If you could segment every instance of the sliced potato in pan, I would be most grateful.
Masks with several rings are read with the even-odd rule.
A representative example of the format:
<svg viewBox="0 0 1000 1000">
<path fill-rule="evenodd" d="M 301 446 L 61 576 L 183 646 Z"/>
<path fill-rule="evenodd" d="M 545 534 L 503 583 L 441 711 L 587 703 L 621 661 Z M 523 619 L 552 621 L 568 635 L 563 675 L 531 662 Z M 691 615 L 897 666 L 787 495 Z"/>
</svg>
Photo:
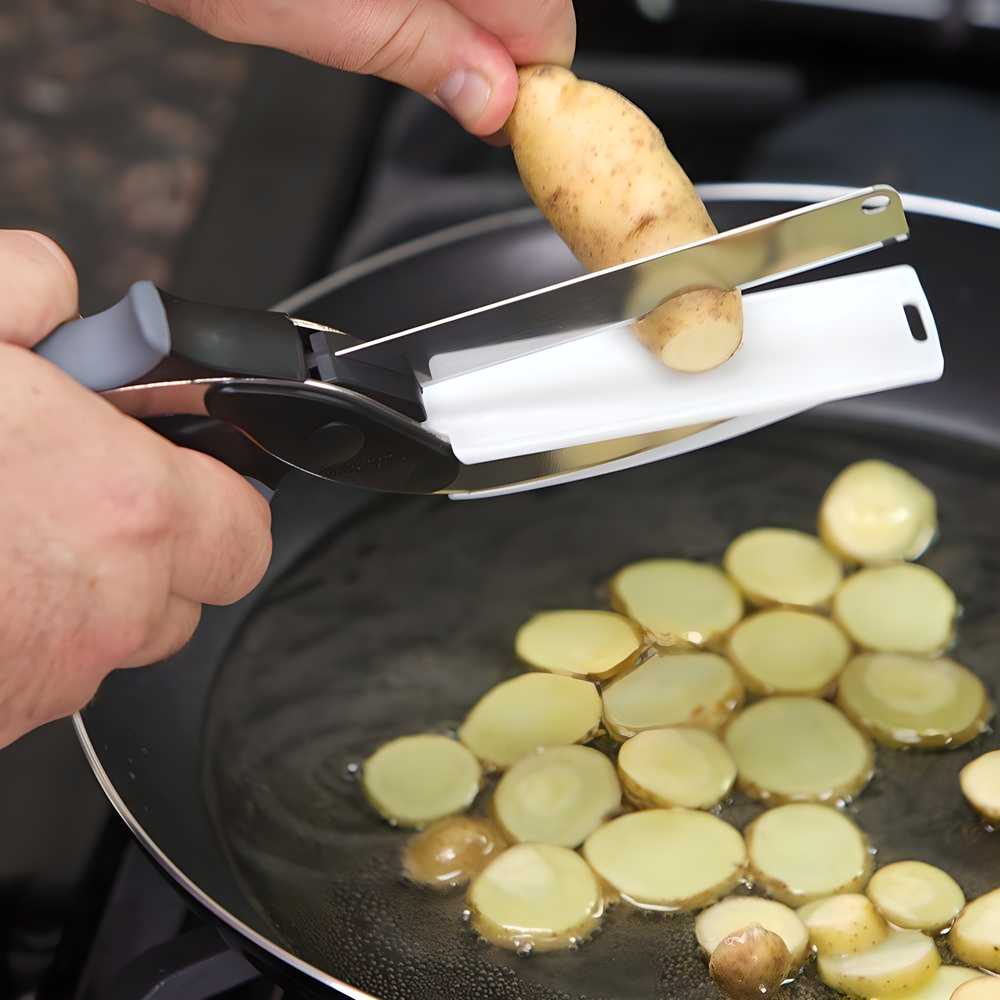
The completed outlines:
<svg viewBox="0 0 1000 1000">
<path fill-rule="evenodd" d="M 986 753 L 967 764 L 960 773 L 960 784 L 962 792 L 969 803 L 990 823 L 1000 823 L 1000 749 Z"/>
<path fill-rule="evenodd" d="M 459 739 L 487 766 L 503 769 L 542 747 L 581 743 L 591 738 L 600 727 L 601 699 L 596 687 L 591 683 L 573 678 L 541 673 L 528 673 L 503 682 L 488 691 L 471 709 L 459 729 Z"/>
<path fill-rule="evenodd" d="M 552 673 L 596 681 L 605 680 L 635 663 L 642 650 L 642 635 L 637 626 L 627 618 L 614 612 L 596 610 L 560 610 L 537 614 L 519 628 L 515 640 L 515 652 L 520 659 L 532 667 Z"/>
<path fill-rule="evenodd" d="M 657 644 L 666 647 L 702 647 L 724 636 L 743 616 L 743 601 L 737 589 L 717 567 L 682 559 L 649 559 L 626 566 L 613 577 L 610 586 L 613 605 L 647 632 Z"/>
<path fill-rule="evenodd" d="M 938 654 L 949 646 L 953 638 L 958 605 L 954 594 L 942 578 L 926 567 L 909 563 L 884 567 L 864 569 L 849 577 L 836 593 L 833 603 L 833 617 L 859 646 L 871 651 L 904 653 L 929 656 Z"/>
<path fill-rule="evenodd" d="M 974 973 L 973 977 L 960 984 L 951 995 L 951 1000 L 1000 1000 L 1000 976 Z M 937 997 L 928 997 L 927 1000 L 937 1000 Z"/>
<path fill-rule="evenodd" d="M 729 792 L 736 778 L 736 766 L 728 750 L 713 733 L 694 728 L 665 728 L 643 731 L 623 743 L 618 755 L 618 772 L 627 796 L 635 804 L 641 807 L 682 807 L 708 809 L 719 803 Z"/>
<path fill-rule="evenodd" d="M 729 663 L 717 654 L 696 652 L 656 655 L 610 684 L 602 690 L 604 723 L 609 733 L 617 740 L 623 740 L 645 730 L 673 726 L 694 726 L 715 730 L 726 722 L 743 700 L 743 687 Z"/>
<path fill-rule="evenodd" d="M 778 605 L 811 608 L 826 607 L 842 581 L 843 571 L 841 564 L 814 536 L 799 531 L 776 528 L 762 528 L 749 531 L 737 537 L 726 550 L 723 561 L 726 572 L 750 602 L 759 606 Z"/>
<path fill-rule="evenodd" d="M 438 821 L 411 837 L 404 851 L 403 862 L 405 875 L 413 881 L 440 890 L 452 888 L 466 883 L 506 846 L 500 832 L 490 822 L 470 816 L 451 816 Z"/>
<path fill-rule="evenodd" d="M 979 735 L 992 715 L 992 707 L 984 685 L 970 670 L 953 660 L 945 658 L 931 660 L 900 654 L 870 653 L 856 656 L 842 673 L 838 686 L 837 704 L 853 721 L 871 734 L 878 742 L 891 747 L 959 747 Z"/>
<path fill-rule="evenodd" d="M 931 977 L 920 986 L 900 992 L 884 995 L 892 1000 L 950 1000 L 960 986 L 973 980 L 987 978 L 980 972 L 960 966 L 940 966 Z M 998 991 L 991 1000 L 1000 1000 L 1000 981 L 997 985 Z"/>
<path fill-rule="evenodd" d="M 1000 974 L 1000 887 L 968 903 L 953 924 L 949 937 L 949 943 L 956 957 L 967 964 Z"/>
<path fill-rule="evenodd" d="M 746 863 L 746 851 L 742 834 L 728 824 L 707 812 L 678 808 L 636 812 L 613 819 L 590 835 L 583 847 L 583 855 L 598 875 L 625 900 L 641 907 L 664 910 L 691 910 L 705 905 L 728 893 L 743 877 Z"/>
<path fill-rule="evenodd" d="M 965 897 L 961 888 L 950 875 L 938 868 L 920 861 L 904 861 L 891 864 L 875 872 L 867 888 L 867 894 L 881 914 L 895 926 L 934 934 L 950 926 L 965 904 Z"/>
<path fill-rule="evenodd" d="M 932 939 L 916 931 L 898 931 L 889 935 L 882 943 L 867 951 L 845 956 L 823 955 L 818 956 L 818 971 L 823 982 L 839 992 L 858 997 L 873 998 L 917 989 L 930 982 L 940 965 L 939 955 Z"/>
<path fill-rule="evenodd" d="M 871 874 L 873 861 L 867 838 L 854 822 L 834 807 L 807 803 L 795 803 L 768 810 L 750 824 L 745 832 L 751 877 L 769 895 L 789 905 L 802 905 L 837 893 L 852 893 L 864 888 Z"/>
<path fill-rule="evenodd" d="M 750 692 L 761 695 L 783 694 L 822 695 L 829 693 L 850 657 L 851 643 L 835 623 L 816 613 L 780 608 L 760 612 L 741 621 L 729 636 L 725 652 Z"/>
<path fill-rule="evenodd" d="M 821 899 L 799 908 L 798 915 L 808 929 L 811 942 L 819 953 L 836 955 L 853 954 L 867 950 L 879 944 L 888 936 L 889 930 L 885 920 L 867 896 L 857 893 L 842 893 Z"/>
<path fill-rule="evenodd" d="M 574 848 L 580 845 L 588 835 L 609 817 L 620 809 L 622 792 L 614 766 L 606 756 L 593 748 L 582 746 L 564 746 L 547 748 L 521 759 L 506 772 L 498 784 L 492 800 L 493 815 L 504 834 L 513 842 L 545 843 Z"/>
<path fill-rule="evenodd" d="M 819 515 L 819 533 L 825 544 L 846 562 L 865 564 L 881 564 L 918 558 L 930 544 L 937 531 L 936 501 L 932 492 L 907 471 L 884 461 L 868 460 L 851 464 L 837 476 L 822 499 Z"/>
<path fill-rule="evenodd" d="M 751 925 L 756 924 L 778 935 L 787 947 L 793 968 L 799 968 L 806 959 L 810 944 L 808 930 L 794 910 L 778 902 L 754 896 L 732 896 L 713 905 L 700 913 L 695 921 L 695 933 L 698 943 L 707 956 L 711 956 L 721 941 L 734 932 Z"/>
<path fill-rule="evenodd" d="M 738 771 L 737 785 L 748 794 L 767 802 L 849 800 L 865 786 L 873 773 L 874 755 L 871 743 L 837 708 L 820 699 L 777 695 L 753 704 L 731 721 L 724 733 L 724 740 L 735 760 Z"/>
</svg>

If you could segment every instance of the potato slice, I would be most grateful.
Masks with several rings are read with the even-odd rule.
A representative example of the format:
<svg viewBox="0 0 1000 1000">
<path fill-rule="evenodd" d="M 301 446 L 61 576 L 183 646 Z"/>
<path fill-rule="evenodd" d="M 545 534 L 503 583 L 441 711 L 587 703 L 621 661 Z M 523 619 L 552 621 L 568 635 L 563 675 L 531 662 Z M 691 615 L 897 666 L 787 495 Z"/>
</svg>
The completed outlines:
<svg viewBox="0 0 1000 1000">
<path fill-rule="evenodd" d="M 656 655 L 602 690 L 604 722 L 609 734 L 621 741 L 645 730 L 670 726 L 693 726 L 717 730 L 743 701 L 743 688 L 731 666 L 723 657 L 710 653 L 681 653 Z"/>
<path fill-rule="evenodd" d="M 988 979 L 982 973 L 960 966 L 940 966 L 930 978 L 922 986 L 885 996 L 895 1000 L 950 1000 L 959 986 L 976 979 Z M 997 983 L 998 992 L 992 1000 L 1000 1000 L 1000 983 Z"/>
<path fill-rule="evenodd" d="M 745 843 L 739 831 L 711 814 L 695 810 L 674 808 L 650 810 L 628 814 L 610 821 L 591 834 L 584 844 L 583 855 L 600 877 L 629 902 L 640 907 L 670 911 L 694 909 L 712 902 L 730 891 L 743 877 L 746 861 Z"/>
<path fill-rule="evenodd" d="M 666 647 L 702 647 L 720 638 L 739 621 L 743 613 L 743 602 L 737 589 L 718 568 L 707 564 L 677 559 L 649 559 L 624 567 L 611 579 L 610 588 L 613 606 L 638 624 L 659 645 Z"/>
<path fill-rule="evenodd" d="M 823 695 L 831 691 L 839 674 L 847 663 L 851 652 L 851 644 L 840 628 L 828 619 L 815 613 L 785 609 L 774 609 L 760 612 L 740 622 L 729 636 L 725 652 L 750 692 L 762 695 L 780 694 Z"/>
<path fill-rule="evenodd" d="M 827 606 L 841 582 L 843 574 L 841 563 L 813 536 L 799 531 L 775 528 L 762 528 L 749 531 L 737 537 L 726 550 L 723 561 L 725 570 L 750 602 L 762 606 L 778 604 L 806 608 L 821 608 Z"/>
<path fill-rule="evenodd" d="M 800 967 L 806 959 L 810 944 L 808 931 L 796 912 L 783 904 L 754 896 L 733 896 L 719 902 L 700 913 L 695 921 L 695 937 L 706 955 L 711 956 L 723 938 L 747 926 L 757 924 L 781 937 L 790 955 L 793 969 Z"/>
<path fill-rule="evenodd" d="M 753 797 L 774 802 L 848 800 L 859 792 L 871 778 L 874 767 L 874 754 L 871 742 L 834 707 L 821 699 L 784 696 L 763 699 L 746 709 L 729 724 L 723 737 L 738 766 L 738 787 Z"/>
<path fill-rule="evenodd" d="M 815 901 L 800 908 L 797 913 L 809 931 L 810 940 L 819 953 L 839 955 L 853 954 L 870 949 L 881 943 L 888 936 L 889 930 L 885 920 L 867 896 L 857 893 L 843 893 Z"/>
<path fill-rule="evenodd" d="M 436 889 L 446 890 L 466 883 L 506 846 L 500 832 L 490 823 L 471 816 L 450 816 L 438 821 L 411 837 L 405 848 L 403 858 L 404 871 L 410 880 Z"/>
<path fill-rule="evenodd" d="M 479 761 L 460 743 L 442 735 L 423 734 L 398 738 L 383 745 L 363 763 L 362 786 L 367 798 L 383 817 L 396 826 L 420 827 L 436 819 L 465 810 L 471 805 L 480 788 L 482 775 Z"/>
<path fill-rule="evenodd" d="M 603 912 L 603 897 L 597 878 L 578 853 L 563 847 L 539 844 L 522 844 L 509 848 L 493 860 L 472 882 L 468 896 L 472 927 L 491 943 L 523 953 L 568 948 L 587 938 L 598 926 Z"/>
<path fill-rule="evenodd" d="M 614 766 L 606 756 L 593 748 L 582 746 L 564 746 L 544 749 L 517 762 L 500 780 L 492 800 L 493 815 L 501 829 L 511 841 L 553 844 L 573 848 L 579 846 L 589 834 L 621 807 L 622 792 Z"/>
<path fill-rule="evenodd" d="M 752 879 L 771 896 L 789 905 L 801 905 L 833 894 L 854 892 L 864 888 L 871 874 L 873 862 L 867 839 L 861 830 L 842 812 L 833 807 L 808 803 L 797 803 L 778 807 L 765 812 L 749 825 L 745 833 Z"/>
<path fill-rule="evenodd" d="M 459 739 L 487 766 L 503 769 L 542 747 L 583 743 L 598 731 L 601 713 L 601 698 L 594 684 L 573 678 L 538 673 L 522 675 L 501 683 L 491 689 L 473 706 L 459 729 Z"/>
<path fill-rule="evenodd" d="M 960 786 L 963 794 L 969 803 L 990 823 L 1000 823 L 1000 750 L 995 750 L 984 754 L 964 766 L 960 773 Z"/>
<path fill-rule="evenodd" d="M 987 975 L 971 970 L 962 970 L 972 972 L 973 977 L 958 985 L 951 994 L 951 1000 L 1000 1000 L 1000 976 Z M 937 1000 L 937 997 L 928 997 L 927 1000 Z"/>
<path fill-rule="evenodd" d="M 869 950 L 855 954 L 840 956 L 821 954 L 818 958 L 818 971 L 823 982 L 839 992 L 858 997 L 873 998 L 888 994 L 897 995 L 920 987 L 930 982 L 940 965 L 939 955 L 932 939 L 916 931 L 899 931 L 891 934 L 880 944 Z"/>
<path fill-rule="evenodd" d="M 719 739 L 711 733 L 696 728 L 666 728 L 643 731 L 623 743 L 618 755 L 618 771 L 628 798 L 638 806 L 681 807 L 707 809 L 719 803 L 729 792 L 736 778 L 736 767 L 731 755 Z"/>
<path fill-rule="evenodd" d="M 846 562 L 870 565 L 917 559 L 931 543 L 937 532 L 936 502 L 933 493 L 911 474 L 895 465 L 880 460 L 869 460 L 851 464 L 837 476 L 825 493 L 819 510 L 819 534 L 825 544 Z"/>
<path fill-rule="evenodd" d="M 953 638 L 958 606 L 954 593 L 938 575 L 926 567 L 913 564 L 901 565 L 864 569 L 848 578 L 836 593 L 833 603 L 833 617 L 855 642 L 865 649 L 877 652 L 892 652 L 934 656 L 948 647 Z"/>
<path fill-rule="evenodd" d="M 756 923 L 739 929 L 723 938 L 709 957 L 709 975 L 722 993 L 731 1000 L 759 1000 L 778 990 L 792 969 L 792 959 L 785 943 L 779 935 Z"/>
<path fill-rule="evenodd" d="M 537 614 L 518 630 L 515 640 L 515 654 L 527 664 L 539 670 L 595 681 L 606 680 L 635 663 L 642 650 L 642 635 L 636 625 L 623 616 L 609 611 L 565 610 Z"/>
<path fill-rule="evenodd" d="M 838 687 L 837 705 L 858 725 L 867 731 L 881 744 L 892 747 L 959 747 L 982 733 L 993 711 L 985 688 L 975 674 L 952 659 L 932 660 L 898 654 L 874 653 L 855 656 L 841 675 Z"/>
<path fill-rule="evenodd" d="M 904 861 L 891 864 L 875 872 L 867 888 L 867 894 L 881 914 L 897 927 L 922 931 L 934 934 L 950 926 L 965 904 L 965 896 L 957 882 L 943 870 L 920 861 Z"/>
<path fill-rule="evenodd" d="M 967 964 L 993 972 L 1000 973 L 1000 887 L 968 903 L 959 915 L 952 927 L 949 937 L 950 946 L 956 957 Z"/>
</svg>

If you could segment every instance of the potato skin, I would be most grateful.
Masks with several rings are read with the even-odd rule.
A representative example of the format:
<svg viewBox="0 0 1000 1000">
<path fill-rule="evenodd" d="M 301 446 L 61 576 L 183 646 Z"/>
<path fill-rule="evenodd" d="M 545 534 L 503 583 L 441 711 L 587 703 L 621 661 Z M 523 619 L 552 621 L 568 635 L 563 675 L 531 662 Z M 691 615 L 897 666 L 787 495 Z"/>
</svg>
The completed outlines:
<svg viewBox="0 0 1000 1000">
<path fill-rule="evenodd" d="M 602 269 L 715 235 L 717 231 L 689 179 L 668 149 L 660 132 L 639 108 L 617 93 L 598 84 L 577 79 L 570 71 L 553 65 L 521 68 L 519 97 L 506 126 L 518 170 L 529 195 L 577 257 L 590 271 Z M 742 340 L 742 312 L 740 292 L 697 287 L 674 298 L 640 319 L 636 325 L 639 339 L 669 366 L 681 371 L 700 371 L 719 365 L 734 353 Z"/>
</svg>

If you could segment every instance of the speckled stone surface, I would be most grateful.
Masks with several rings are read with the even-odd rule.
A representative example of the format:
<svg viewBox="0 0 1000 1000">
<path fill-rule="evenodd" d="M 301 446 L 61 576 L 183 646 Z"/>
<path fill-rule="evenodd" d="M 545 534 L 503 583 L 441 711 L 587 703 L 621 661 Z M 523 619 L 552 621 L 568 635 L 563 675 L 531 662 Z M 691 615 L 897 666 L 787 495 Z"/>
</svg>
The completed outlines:
<svg viewBox="0 0 1000 1000">
<path fill-rule="evenodd" d="M 135 279 L 167 281 L 182 237 L 198 211 L 211 168 L 245 78 L 248 50 L 216 40 L 131 0 L 5 0 L 0 7 L 0 228 L 33 228 L 55 237 L 73 257 L 80 276 L 82 309 L 86 312 L 108 305 Z"/>
</svg>

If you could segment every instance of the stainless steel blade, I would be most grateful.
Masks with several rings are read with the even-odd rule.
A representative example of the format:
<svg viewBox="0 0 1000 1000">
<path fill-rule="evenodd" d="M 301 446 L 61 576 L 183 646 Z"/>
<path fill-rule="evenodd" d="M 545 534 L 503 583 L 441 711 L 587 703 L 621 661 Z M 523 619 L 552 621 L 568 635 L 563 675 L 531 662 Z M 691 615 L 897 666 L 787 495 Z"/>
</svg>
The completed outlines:
<svg viewBox="0 0 1000 1000">
<path fill-rule="evenodd" d="M 337 351 L 337 356 L 388 368 L 412 370 L 421 385 L 450 378 L 570 341 L 640 317 L 675 295 L 698 288 L 746 289 L 863 253 L 906 238 L 908 227 L 899 194 L 891 187 L 879 185 L 734 229 L 706 240 L 555 285 Z"/>
</svg>

